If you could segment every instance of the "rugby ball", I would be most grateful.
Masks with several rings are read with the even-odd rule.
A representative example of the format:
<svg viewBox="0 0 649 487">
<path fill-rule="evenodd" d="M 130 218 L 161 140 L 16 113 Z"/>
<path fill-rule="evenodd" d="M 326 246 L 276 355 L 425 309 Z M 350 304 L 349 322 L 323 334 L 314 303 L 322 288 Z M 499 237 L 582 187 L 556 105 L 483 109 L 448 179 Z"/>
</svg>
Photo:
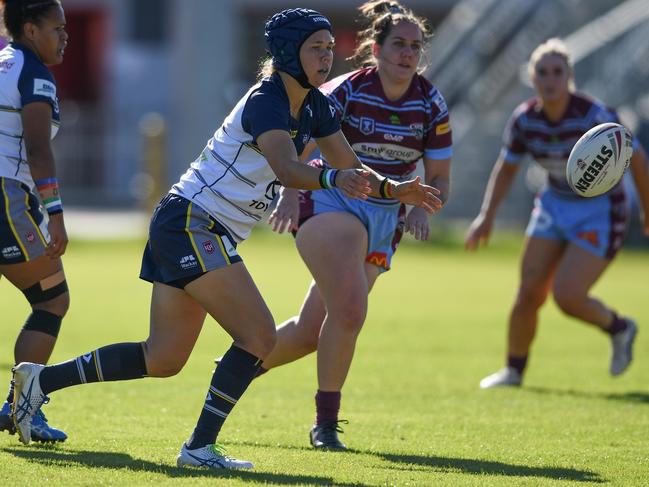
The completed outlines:
<svg viewBox="0 0 649 487">
<path fill-rule="evenodd" d="M 630 162 L 632 154 L 632 138 L 628 131 L 622 125 L 615 123 L 605 123 L 593 127 L 580 138 L 573 148 L 569 156 L 566 167 L 566 178 L 571 189 L 578 195 L 584 197 L 594 197 L 605 193 L 614 187 L 621 179 Z"/>
</svg>

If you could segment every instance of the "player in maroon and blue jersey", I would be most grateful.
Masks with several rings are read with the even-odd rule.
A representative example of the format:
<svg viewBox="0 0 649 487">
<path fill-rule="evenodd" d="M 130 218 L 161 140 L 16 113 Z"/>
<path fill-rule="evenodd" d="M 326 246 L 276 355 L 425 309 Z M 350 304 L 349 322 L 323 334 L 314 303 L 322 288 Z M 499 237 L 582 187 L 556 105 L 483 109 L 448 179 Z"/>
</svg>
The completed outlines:
<svg viewBox="0 0 649 487">
<path fill-rule="evenodd" d="M 368 304 L 368 294 L 379 275 L 390 268 L 391 260 L 404 228 L 418 239 L 428 239 L 429 224 L 425 213 L 413 208 L 406 218 L 405 207 L 395 200 L 370 197 L 365 201 L 354 201 L 335 189 L 318 192 L 301 192 L 299 206 L 296 192 L 285 190 L 269 221 L 279 233 L 288 228 L 295 232 L 298 249 L 314 279 L 299 315 L 283 323 L 279 328 L 277 344 L 262 366 L 266 370 L 292 361 L 318 350 L 318 390 L 316 394 L 316 421 L 310 433 L 311 444 L 316 448 L 345 449 L 336 434 L 341 431 L 338 416 L 342 388 L 351 364 L 357 337 L 364 323 Z M 359 9 L 370 24 L 361 36 L 354 60 L 362 68 L 337 78 L 322 86 L 341 124 L 343 132 L 356 154 L 363 163 L 383 175 L 401 181 L 411 178 L 418 162 L 423 160 L 426 183 L 440 190 L 442 202 L 448 198 L 451 149 L 451 131 L 446 103 L 437 89 L 417 72 L 429 30 L 423 20 L 397 2 L 375 1 L 366 3 Z M 328 166 L 331 161 L 317 159 L 310 164 Z"/>
<path fill-rule="evenodd" d="M 510 187 L 525 155 L 529 154 L 548 173 L 547 183 L 537 196 L 528 228 L 518 293 L 510 316 L 506 367 L 480 381 L 481 388 L 520 386 L 537 326 L 538 311 L 551 290 L 558 306 L 564 313 L 601 329 L 611 337 L 612 351 L 609 374 L 616 376 L 624 372 L 630 364 L 637 327 L 633 320 L 622 316 L 589 293 L 591 289 L 608 266 L 622 244 L 629 212 L 621 183 L 604 195 L 592 198 L 582 198 L 570 190 L 565 177 L 566 163 L 571 150 L 578 139 L 591 128 L 604 122 L 619 122 L 616 113 L 599 101 L 574 91 L 573 71 L 568 53 L 563 43 L 557 39 L 549 39 L 532 53 L 529 64 L 530 75 L 538 95 L 515 108 L 504 133 L 504 146 L 487 186 L 481 211 L 470 227 L 466 241 L 466 248 L 472 251 L 488 241 L 497 209 Z M 649 211 L 649 174 L 646 155 L 641 146 L 635 142 L 631 168 L 645 216 Z M 649 221 L 645 218 L 644 230 L 649 235 Z"/>
</svg>

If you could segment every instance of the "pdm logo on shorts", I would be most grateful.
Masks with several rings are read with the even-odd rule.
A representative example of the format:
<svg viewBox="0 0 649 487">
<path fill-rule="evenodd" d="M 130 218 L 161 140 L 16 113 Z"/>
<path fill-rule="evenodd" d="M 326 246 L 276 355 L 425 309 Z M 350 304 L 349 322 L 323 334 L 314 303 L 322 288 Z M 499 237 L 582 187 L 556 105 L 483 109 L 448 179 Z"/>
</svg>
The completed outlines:
<svg viewBox="0 0 649 487">
<path fill-rule="evenodd" d="M 21 250 L 16 246 L 10 246 L 2 249 L 2 255 L 4 259 L 10 259 L 17 258 L 22 256 Z"/>
<path fill-rule="evenodd" d="M 189 256 L 182 257 L 179 262 L 182 269 L 189 269 L 197 266 L 198 264 L 196 258 L 192 255 L 187 255 Z"/>
</svg>

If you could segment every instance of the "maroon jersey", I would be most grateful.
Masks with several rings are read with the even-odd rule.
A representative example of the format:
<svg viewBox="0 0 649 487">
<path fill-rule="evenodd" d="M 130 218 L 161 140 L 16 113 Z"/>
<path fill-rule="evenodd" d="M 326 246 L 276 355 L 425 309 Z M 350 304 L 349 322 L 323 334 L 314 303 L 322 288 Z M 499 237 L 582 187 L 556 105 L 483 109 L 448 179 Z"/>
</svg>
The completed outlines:
<svg viewBox="0 0 649 487">
<path fill-rule="evenodd" d="M 447 105 L 442 95 L 430 82 L 420 75 L 415 75 L 407 91 L 399 100 L 391 101 L 385 97 L 376 67 L 362 69 L 339 76 L 321 86 L 320 90 L 326 94 L 341 123 L 343 133 L 362 162 L 381 174 L 399 181 L 409 179 L 416 166 L 417 161 L 424 157 L 437 160 L 450 158 L 452 154 L 452 140 Z"/>
<path fill-rule="evenodd" d="M 596 125 L 608 122 L 620 123 L 616 112 L 599 101 L 582 94 L 573 93 L 571 97 L 565 113 L 560 121 L 554 122 L 548 120 L 540 106 L 538 98 L 533 98 L 519 105 L 512 114 L 504 132 L 502 154 L 507 163 L 516 164 L 520 162 L 525 154 L 529 154 L 537 163 L 547 171 L 550 189 L 564 196 L 578 197 L 570 189 L 567 183 L 565 174 L 568 157 L 574 145 L 583 134 Z"/>
</svg>

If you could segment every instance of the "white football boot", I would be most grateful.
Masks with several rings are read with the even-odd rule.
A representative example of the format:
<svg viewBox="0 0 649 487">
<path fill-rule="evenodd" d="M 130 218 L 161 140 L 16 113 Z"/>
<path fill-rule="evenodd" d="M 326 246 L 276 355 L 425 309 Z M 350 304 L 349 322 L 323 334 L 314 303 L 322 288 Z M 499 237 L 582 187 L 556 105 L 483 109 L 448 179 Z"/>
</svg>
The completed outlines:
<svg viewBox="0 0 649 487">
<path fill-rule="evenodd" d="M 247 461 L 239 460 L 226 456 L 225 451 L 219 444 L 212 444 L 192 450 L 188 449 L 187 444 L 184 443 L 177 458 L 177 467 L 190 466 L 202 467 L 216 469 L 249 469 L 253 468 L 253 464 Z"/>
<path fill-rule="evenodd" d="M 40 408 L 49 399 L 43 393 L 40 387 L 39 376 L 45 366 L 27 362 L 23 362 L 12 368 L 14 385 L 14 400 L 12 406 L 12 418 L 21 442 L 26 445 L 31 441 L 31 432 L 32 418 Z"/>
<path fill-rule="evenodd" d="M 486 377 L 480 381 L 480 389 L 486 389 L 495 387 L 512 386 L 520 386 L 522 382 L 522 376 L 515 368 L 507 366 L 496 372 Z"/>
<path fill-rule="evenodd" d="M 627 328 L 611 336 L 611 359 L 609 372 L 613 376 L 617 376 L 623 373 L 628 367 L 632 360 L 632 354 L 634 341 L 638 330 L 636 323 L 631 319 L 626 318 Z"/>
</svg>

